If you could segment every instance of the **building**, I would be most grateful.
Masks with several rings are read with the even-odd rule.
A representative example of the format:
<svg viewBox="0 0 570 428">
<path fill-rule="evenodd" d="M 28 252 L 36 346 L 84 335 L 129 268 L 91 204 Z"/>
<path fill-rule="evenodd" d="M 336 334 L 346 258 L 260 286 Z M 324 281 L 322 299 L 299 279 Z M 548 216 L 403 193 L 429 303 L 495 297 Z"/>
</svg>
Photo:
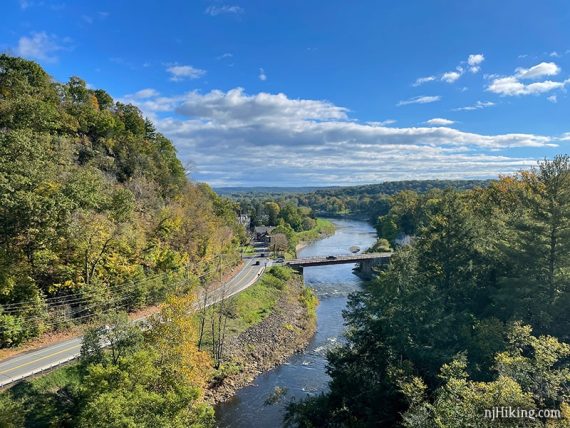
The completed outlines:
<svg viewBox="0 0 570 428">
<path fill-rule="evenodd" d="M 254 235 L 256 240 L 269 243 L 270 241 L 271 231 L 275 228 L 271 226 L 256 226 L 254 229 Z"/>
</svg>

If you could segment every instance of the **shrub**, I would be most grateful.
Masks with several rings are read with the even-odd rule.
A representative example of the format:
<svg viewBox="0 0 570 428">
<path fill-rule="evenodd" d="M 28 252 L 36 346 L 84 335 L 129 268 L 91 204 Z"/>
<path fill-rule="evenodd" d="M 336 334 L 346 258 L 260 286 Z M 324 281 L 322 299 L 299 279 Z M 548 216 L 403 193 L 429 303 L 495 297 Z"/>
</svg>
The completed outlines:
<svg viewBox="0 0 570 428">
<path fill-rule="evenodd" d="M 21 318 L 19 317 L 7 314 L 0 314 L 0 347 L 8 347 L 15 346 L 19 344 L 24 340 L 25 332 Z"/>
<path fill-rule="evenodd" d="M 284 281 L 288 281 L 291 277 L 292 274 L 290 269 L 283 266 L 272 266 L 269 272 L 272 276 Z"/>
</svg>

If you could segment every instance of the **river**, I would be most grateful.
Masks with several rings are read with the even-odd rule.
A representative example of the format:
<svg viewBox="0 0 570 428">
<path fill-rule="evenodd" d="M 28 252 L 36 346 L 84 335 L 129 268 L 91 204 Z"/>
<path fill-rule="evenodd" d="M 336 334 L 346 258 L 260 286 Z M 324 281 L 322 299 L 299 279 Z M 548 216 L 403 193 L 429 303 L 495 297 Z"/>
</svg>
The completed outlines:
<svg viewBox="0 0 570 428">
<path fill-rule="evenodd" d="M 341 339 L 344 328 L 342 312 L 346 305 L 348 295 L 360 288 L 361 280 L 352 273 L 353 265 L 332 265 L 304 268 L 304 283 L 314 289 L 320 301 L 317 311 L 317 331 L 304 353 L 293 355 L 286 363 L 257 377 L 253 384 L 238 391 L 234 397 L 216 408 L 216 414 L 219 426 L 232 428 L 269 427 L 273 428 L 281 426 L 285 404 L 293 398 L 300 399 L 326 390 L 329 378 L 325 371 L 327 349 L 337 344 Z M 300 257 L 350 254 L 350 246 L 359 246 L 363 251 L 375 243 L 375 231 L 370 225 L 362 221 L 332 219 L 337 228 L 333 236 L 311 243 L 299 252 Z M 286 394 L 276 404 L 266 405 L 266 401 L 273 393 L 276 387 L 285 388 Z"/>
</svg>

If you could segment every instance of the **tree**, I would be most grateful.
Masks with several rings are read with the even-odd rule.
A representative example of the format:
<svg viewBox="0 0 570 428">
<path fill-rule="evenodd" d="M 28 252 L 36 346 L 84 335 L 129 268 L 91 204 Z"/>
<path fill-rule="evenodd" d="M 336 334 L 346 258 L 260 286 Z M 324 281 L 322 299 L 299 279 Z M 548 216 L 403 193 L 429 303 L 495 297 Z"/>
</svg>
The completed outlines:
<svg viewBox="0 0 570 428">
<path fill-rule="evenodd" d="M 496 355 L 497 377 L 489 382 L 477 382 L 469 379 L 466 356 L 462 355 L 442 367 L 440 373 L 441 385 L 429 396 L 428 389 L 421 378 L 414 376 L 400 382 L 402 392 L 407 398 L 410 406 L 403 416 L 403 425 L 412 428 L 439 425 L 449 427 L 475 426 L 490 427 L 498 425 L 515 427 L 524 426 L 567 426 L 570 415 L 570 408 L 565 400 L 570 378 L 568 359 L 570 352 L 570 346 L 550 337 L 532 337 L 530 327 L 518 323 L 513 325 L 509 333 L 509 345 L 507 350 Z M 534 411 L 538 409 L 560 409 L 564 419 L 559 421 L 555 419 L 544 421 L 537 418 L 495 420 L 484 417 L 486 412 L 490 413 L 492 409 L 501 407 Z"/>
<path fill-rule="evenodd" d="M 267 225 L 273 226 L 277 225 L 277 221 L 281 211 L 280 207 L 277 203 L 272 201 L 269 201 L 264 204 L 264 209 L 267 214 L 268 218 L 268 223 Z"/>
<path fill-rule="evenodd" d="M 289 244 L 287 238 L 287 236 L 283 233 L 277 233 L 271 235 L 270 247 L 270 251 L 274 252 L 275 254 L 280 253 L 287 251 Z"/>
<path fill-rule="evenodd" d="M 570 288 L 570 279 L 567 272 L 570 267 L 570 161 L 568 156 L 557 156 L 552 161 L 544 160 L 532 171 L 520 173 L 516 178 L 518 182 L 510 184 L 516 199 L 514 209 L 510 205 L 506 205 L 505 222 L 511 233 L 505 236 L 500 245 L 509 267 L 501 278 L 500 287 L 496 296 L 498 302 L 508 302 L 506 311 L 510 312 L 514 318 L 530 322 L 540 332 L 546 332 L 552 326 L 559 335 L 569 338 L 570 321 L 563 308 L 568 303 Z"/>
</svg>

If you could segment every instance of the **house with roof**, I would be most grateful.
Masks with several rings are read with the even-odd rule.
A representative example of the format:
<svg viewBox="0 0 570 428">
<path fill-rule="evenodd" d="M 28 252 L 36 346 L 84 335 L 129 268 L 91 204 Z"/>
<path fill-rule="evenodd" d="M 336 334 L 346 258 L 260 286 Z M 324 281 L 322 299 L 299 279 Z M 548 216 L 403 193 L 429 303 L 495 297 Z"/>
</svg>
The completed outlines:
<svg viewBox="0 0 570 428">
<path fill-rule="evenodd" d="M 270 226 L 265 226 L 261 225 L 263 226 L 256 226 L 254 229 L 254 235 L 256 240 L 264 242 L 269 243 L 271 239 L 271 231 L 276 227 Z"/>
</svg>

